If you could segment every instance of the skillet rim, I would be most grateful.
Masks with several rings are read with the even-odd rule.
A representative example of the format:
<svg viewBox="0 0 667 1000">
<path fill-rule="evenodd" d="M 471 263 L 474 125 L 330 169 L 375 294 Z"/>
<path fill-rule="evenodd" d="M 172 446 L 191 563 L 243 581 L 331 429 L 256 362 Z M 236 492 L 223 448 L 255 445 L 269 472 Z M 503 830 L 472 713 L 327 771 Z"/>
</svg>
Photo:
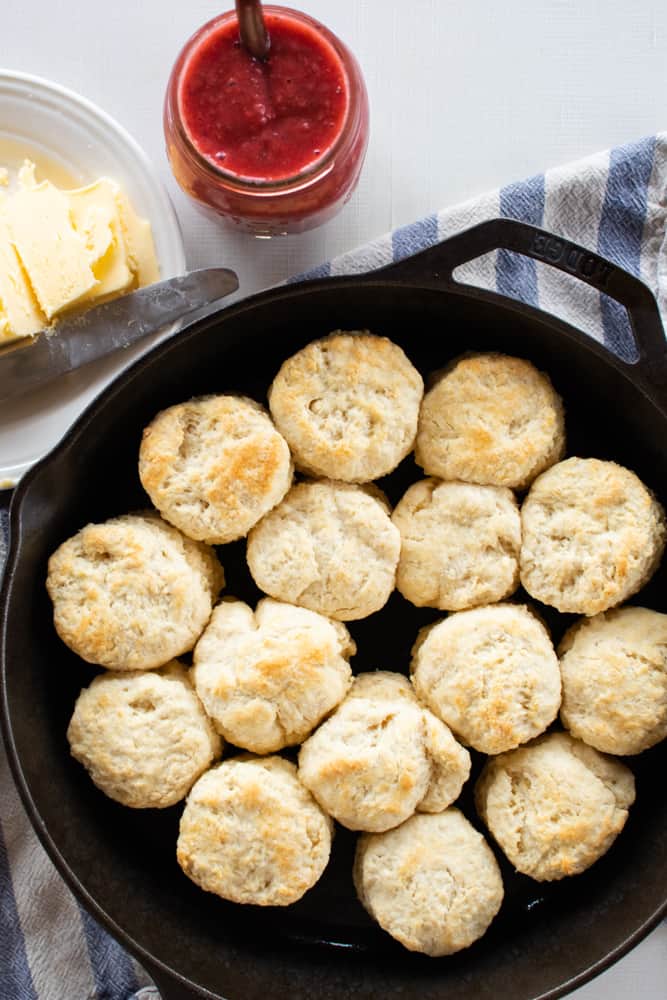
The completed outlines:
<svg viewBox="0 0 667 1000">
<path fill-rule="evenodd" d="M 32 796 L 15 743 L 6 682 L 7 658 L 6 650 L 10 595 L 22 549 L 22 507 L 28 501 L 33 485 L 46 469 L 62 461 L 94 423 L 98 415 L 131 381 L 147 377 L 148 370 L 185 341 L 195 341 L 200 333 L 217 323 L 252 310 L 255 306 L 339 288 L 364 286 L 368 290 L 399 287 L 431 294 L 440 292 L 484 302 L 551 328 L 557 334 L 595 356 L 598 362 L 610 366 L 637 391 L 667 420 L 667 404 L 658 398 L 653 375 L 641 355 L 634 361 L 625 361 L 588 335 L 550 313 L 504 295 L 463 283 L 444 275 L 436 281 L 410 274 L 401 277 L 399 262 L 373 272 L 300 281 L 266 290 L 216 310 L 188 325 L 150 350 L 117 376 L 87 407 L 56 446 L 30 469 L 13 491 L 9 508 L 9 543 L 0 589 L 0 726 L 13 779 L 31 824 L 47 854 L 70 889 L 96 920 L 138 960 L 156 980 L 164 984 L 166 1000 L 170 981 L 195 996 L 211 1000 L 220 1000 L 221 995 L 197 984 L 150 953 L 107 913 L 102 904 L 86 890 L 56 846 Z M 548 991 L 533 995 L 530 1000 L 556 1000 L 588 982 L 613 965 L 641 942 L 667 915 L 667 893 L 662 904 L 616 947 L 580 973 Z M 316 951 L 301 949 L 298 962 L 307 969 L 317 968 Z"/>
</svg>

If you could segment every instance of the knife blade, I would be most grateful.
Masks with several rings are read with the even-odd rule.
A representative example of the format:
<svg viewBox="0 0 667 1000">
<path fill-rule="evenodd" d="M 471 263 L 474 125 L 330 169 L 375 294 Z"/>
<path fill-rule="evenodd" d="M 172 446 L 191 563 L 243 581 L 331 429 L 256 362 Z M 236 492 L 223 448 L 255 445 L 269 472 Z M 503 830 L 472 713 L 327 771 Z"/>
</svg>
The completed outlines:
<svg viewBox="0 0 667 1000">
<path fill-rule="evenodd" d="M 222 298 L 238 289 L 238 280 L 234 272 L 225 268 L 206 268 L 165 280 L 135 291 L 93 308 L 73 318 L 56 322 L 54 327 L 10 344 L 0 350 L 0 403 L 24 394 L 40 385 L 110 354 L 127 348 L 149 335 L 197 310 Z"/>
</svg>

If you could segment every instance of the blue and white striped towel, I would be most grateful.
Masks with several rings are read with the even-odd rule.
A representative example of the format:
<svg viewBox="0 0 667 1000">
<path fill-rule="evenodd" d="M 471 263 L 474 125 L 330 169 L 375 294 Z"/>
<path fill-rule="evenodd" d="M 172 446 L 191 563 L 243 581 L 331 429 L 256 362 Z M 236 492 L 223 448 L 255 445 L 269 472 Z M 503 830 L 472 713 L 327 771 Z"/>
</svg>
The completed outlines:
<svg viewBox="0 0 667 1000">
<path fill-rule="evenodd" d="M 504 215 L 533 223 L 594 250 L 643 279 L 654 290 L 667 326 L 667 132 L 550 171 L 443 211 L 394 232 L 311 271 L 309 277 L 361 272 L 398 260 L 485 219 Z M 139 966 L 81 909 L 56 873 L 28 823 L 12 783 L 4 753 L 0 747 L 0 1000 L 147 1000 L 158 995 Z M 547 266 L 501 251 L 465 265 L 460 279 L 514 296 L 565 318 L 625 357 L 631 350 L 622 310 L 590 288 Z M 0 510 L 0 566 L 6 529 L 6 512 Z M 655 933 L 663 935 L 667 944 L 667 928 L 664 924 Z"/>
</svg>

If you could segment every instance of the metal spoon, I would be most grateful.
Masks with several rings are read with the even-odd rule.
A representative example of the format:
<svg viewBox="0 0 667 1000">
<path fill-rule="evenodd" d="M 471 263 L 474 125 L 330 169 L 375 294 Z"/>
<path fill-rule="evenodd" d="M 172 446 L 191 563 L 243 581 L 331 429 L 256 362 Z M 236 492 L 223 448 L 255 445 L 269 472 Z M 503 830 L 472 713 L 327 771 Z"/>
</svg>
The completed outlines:
<svg viewBox="0 0 667 1000">
<path fill-rule="evenodd" d="M 235 0 L 236 11 L 239 23 L 241 42 L 245 49 L 255 58 L 261 61 L 265 60 L 268 56 L 270 48 L 270 40 L 264 19 L 261 0 Z"/>
</svg>

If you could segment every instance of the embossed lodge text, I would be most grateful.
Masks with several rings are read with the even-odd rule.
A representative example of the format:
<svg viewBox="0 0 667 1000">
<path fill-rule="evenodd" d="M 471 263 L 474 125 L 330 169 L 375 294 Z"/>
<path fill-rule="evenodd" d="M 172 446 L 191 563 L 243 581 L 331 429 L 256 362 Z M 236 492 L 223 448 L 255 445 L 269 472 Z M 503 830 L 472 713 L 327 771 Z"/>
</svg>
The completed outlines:
<svg viewBox="0 0 667 1000">
<path fill-rule="evenodd" d="M 573 244 L 555 237 L 542 234 L 534 234 L 531 250 L 536 257 L 549 263 L 558 264 L 574 274 L 586 280 L 595 279 L 598 285 L 606 285 L 609 276 L 613 269 L 611 265 L 594 254 L 585 251 Z"/>
</svg>

